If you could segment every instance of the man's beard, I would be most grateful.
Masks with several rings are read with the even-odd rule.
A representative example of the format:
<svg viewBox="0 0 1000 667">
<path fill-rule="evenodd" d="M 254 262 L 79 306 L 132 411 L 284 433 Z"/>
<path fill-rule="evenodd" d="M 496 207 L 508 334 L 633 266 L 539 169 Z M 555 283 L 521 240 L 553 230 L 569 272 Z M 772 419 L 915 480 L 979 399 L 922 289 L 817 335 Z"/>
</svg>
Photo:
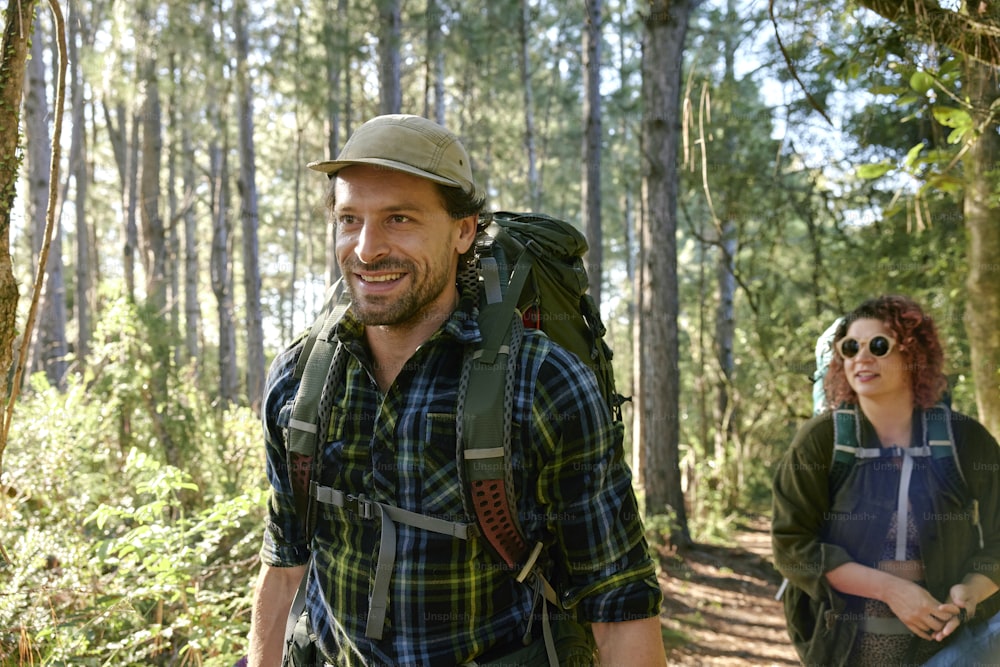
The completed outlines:
<svg viewBox="0 0 1000 667">
<path fill-rule="evenodd" d="M 364 265 L 364 269 L 369 271 L 406 273 L 404 279 L 410 281 L 409 287 L 401 294 L 367 296 L 364 300 L 357 295 L 361 290 L 355 291 L 356 282 L 361 282 L 356 276 L 345 281 L 352 300 L 352 311 L 357 319 L 366 326 L 388 326 L 411 327 L 417 324 L 424 316 L 424 311 L 448 286 L 448 275 L 447 271 L 435 272 L 428 271 L 422 278 L 413 263 L 405 261 L 388 261 L 369 265 Z M 360 268 L 357 262 L 342 268 L 345 276 L 352 274 L 354 268 Z"/>
</svg>

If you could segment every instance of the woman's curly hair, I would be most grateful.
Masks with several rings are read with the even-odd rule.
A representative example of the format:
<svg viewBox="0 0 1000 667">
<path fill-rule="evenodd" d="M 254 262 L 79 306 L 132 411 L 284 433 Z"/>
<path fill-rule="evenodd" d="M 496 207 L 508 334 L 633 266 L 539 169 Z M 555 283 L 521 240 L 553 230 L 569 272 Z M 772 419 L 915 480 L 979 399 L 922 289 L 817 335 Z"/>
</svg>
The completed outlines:
<svg viewBox="0 0 1000 667">
<path fill-rule="evenodd" d="M 846 336 L 850 324 L 859 319 L 872 319 L 881 321 L 889 328 L 898 343 L 910 375 L 914 406 L 927 409 L 939 401 L 947 386 L 947 381 L 943 373 L 943 351 L 933 319 L 914 301 L 908 297 L 896 295 L 884 295 L 866 301 L 845 316 L 835 333 L 833 345 Z M 855 405 L 859 399 L 849 384 L 844 369 L 844 361 L 839 354 L 833 354 L 824 383 L 829 407 L 834 407 L 844 404 Z"/>
</svg>

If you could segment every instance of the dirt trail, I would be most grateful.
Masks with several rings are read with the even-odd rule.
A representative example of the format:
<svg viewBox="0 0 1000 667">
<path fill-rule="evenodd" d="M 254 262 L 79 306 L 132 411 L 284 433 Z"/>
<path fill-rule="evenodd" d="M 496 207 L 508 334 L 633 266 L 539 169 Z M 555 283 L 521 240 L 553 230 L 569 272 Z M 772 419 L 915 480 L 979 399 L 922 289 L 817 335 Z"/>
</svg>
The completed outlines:
<svg viewBox="0 0 1000 667">
<path fill-rule="evenodd" d="M 732 546 L 698 545 L 682 554 L 662 557 L 661 585 L 666 596 L 668 657 L 669 665 L 800 665 L 788 638 L 781 603 L 774 599 L 782 578 L 772 567 L 769 529 L 766 520 L 754 520 L 741 527 Z"/>
</svg>

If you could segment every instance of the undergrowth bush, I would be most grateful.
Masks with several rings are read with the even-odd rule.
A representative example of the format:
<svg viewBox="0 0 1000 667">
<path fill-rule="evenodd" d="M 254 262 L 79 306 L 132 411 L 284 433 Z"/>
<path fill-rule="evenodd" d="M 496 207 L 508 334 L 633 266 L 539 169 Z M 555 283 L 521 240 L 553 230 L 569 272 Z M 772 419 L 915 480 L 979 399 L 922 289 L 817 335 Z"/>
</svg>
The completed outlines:
<svg viewBox="0 0 1000 667">
<path fill-rule="evenodd" d="M 170 377 L 169 408 L 158 415 L 144 414 L 144 373 L 127 371 L 135 362 L 133 352 L 106 340 L 98 346 L 97 373 L 73 381 L 61 394 L 37 377 L 16 410 L 5 461 L 0 500 L 0 539 L 10 560 L 0 563 L 0 665 L 93 665 L 121 667 L 160 665 L 230 667 L 246 650 L 252 582 L 255 577 L 266 496 L 259 420 L 247 409 L 218 410 L 198 390 L 185 385 L 177 372 Z M 167 425 L 186 464 L 184 470 L 169 463 L 155 421 L 164 415 L 181 416 L 184 422 Z"/>
</svg>

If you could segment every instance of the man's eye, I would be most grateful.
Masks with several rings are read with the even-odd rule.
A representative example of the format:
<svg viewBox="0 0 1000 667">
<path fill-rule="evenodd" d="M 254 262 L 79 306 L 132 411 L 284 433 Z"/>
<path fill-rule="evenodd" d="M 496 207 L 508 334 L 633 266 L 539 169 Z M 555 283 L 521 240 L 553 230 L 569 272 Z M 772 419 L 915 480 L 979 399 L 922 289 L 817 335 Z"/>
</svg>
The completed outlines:
<svg viewBox="0 0 1000 667">
<path fill-rule="evenodd" d="M 405 215 L 393 215 L 390 220 L 394 223 L 404 223 L 409 221 L 411 219 Z"/>
</svg>

